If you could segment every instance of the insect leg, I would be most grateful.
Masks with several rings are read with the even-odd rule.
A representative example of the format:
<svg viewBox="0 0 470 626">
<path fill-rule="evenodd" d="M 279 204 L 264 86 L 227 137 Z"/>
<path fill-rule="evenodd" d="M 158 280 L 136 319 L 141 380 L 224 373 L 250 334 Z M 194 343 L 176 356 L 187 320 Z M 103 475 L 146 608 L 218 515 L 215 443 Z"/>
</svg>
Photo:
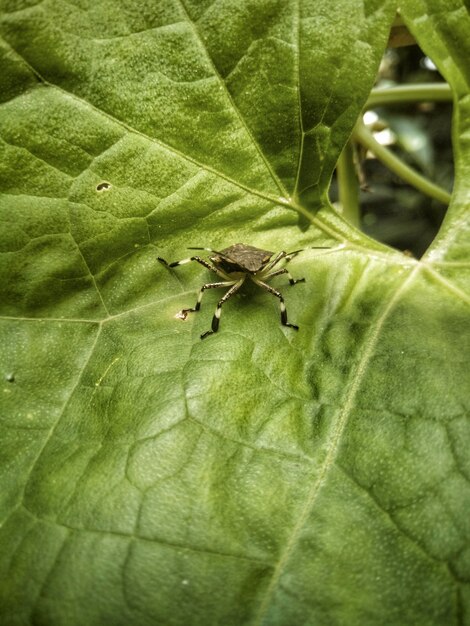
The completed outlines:
<svg viewBox="0 0 470 626">
<path fill-rule="evenodd" d="M 287 313 L 283 296 L 280 292 L 272 287 L 268 284 L 264 282 L 253 277 L 252 279 L 256 284 L 264 289 L 276 297 L 280 300 L 281 322 L 284 325 L 298 330 L 299 326 L 289 323 L 287 319 Z"/>
<path fill-rule="evenodd" d="M 263 268 L 263 272 L 268 271 L 274 267 L 279 261 L 285 257 L 286 253 L 282 251 L 278 253 L 266 264 L 267 265 Z"/>
<path fill-rule="evenodd" d="M 216 267 L 206 260 L 198 256 L 192 256 L 194 257 L 187 258 L 180 261 L 169 263 L 161 257 L 156 258 L 164 265 L 170 268 L 176 267 L 180 265 L 186 264 L 193 261 L 197 262 L 214 272 L 221 277 L 225 279 L 229 278 L 228 276 Z"/>
<path fill-rule="evenodd" d="M 293 279 L 292 275 L 290 273 L 286 268 L 282 268 L 282 269 L 277 270 L 268 274 L 264 274 L 262 275 L 263 279 L 271 278 L 275 276 L 283 274 L 287 274 L 289 281 L 290 285 L 294 285 L 300 282 L 305 282 L 305 278 L 297 279 Z"/>
<path fill-rule="evenodd" d="M 193 308 L 184 309 L 180 312 L 183 314 L 186 314 L 190 312 L 195 312 L 199 310 L 201 306 L 201 302 L 203 295 L 204 291 L 207 289 L 225 287 L 233 285 L 235 281 L 226 281 L 222 282 L 204 284 L 201 288 L 199 292 L 197 302 Z"/>
<path fill-rule="evenodd" d="M 239 280 L 229 289 L 218 303 L 216 310 L 213 317 L 211 326 L 211 330 L 207 331 L 201 335 L 201 340 L 212 334 L 217 332 L 219 326 L 219 322 L 221 314 L 221 308 L 224 303 L 236 293 L 243 283 L 246 277 L 244 276 Z"/>
</svg>

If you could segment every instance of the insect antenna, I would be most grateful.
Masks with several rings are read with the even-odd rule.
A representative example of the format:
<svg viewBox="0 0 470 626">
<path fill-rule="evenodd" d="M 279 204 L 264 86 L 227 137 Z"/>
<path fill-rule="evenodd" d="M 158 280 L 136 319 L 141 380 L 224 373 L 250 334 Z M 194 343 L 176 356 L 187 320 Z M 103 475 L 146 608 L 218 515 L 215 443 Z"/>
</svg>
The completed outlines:
<svg viewBox="0 0 470 626">
<path fill-rule="evenodd" d="M 209 251 L 215 254 L 217 254 L 226 259 L 228 259 L 227 255 L 219 251 L 215 250 L 211 248 L 205 247 L 189 247 L 186 249 L 193 250 L 204 250 Z"/>
<path fill-rule="evenodd" d="M 193 250 L 204 250 L 219 254 L 221 253 L 217 251 L 207 247 L 189 247 L 186 249 Z"/>
<path fill-rule="evenodd" d="M 307 249 L 329 249 L 332 247 L 328 246 L 308 246 L 310 247 L 304 249 L 300 249 L 286 253 L 286 256 L 289 257 L 293 256 Z"/>
</svg>

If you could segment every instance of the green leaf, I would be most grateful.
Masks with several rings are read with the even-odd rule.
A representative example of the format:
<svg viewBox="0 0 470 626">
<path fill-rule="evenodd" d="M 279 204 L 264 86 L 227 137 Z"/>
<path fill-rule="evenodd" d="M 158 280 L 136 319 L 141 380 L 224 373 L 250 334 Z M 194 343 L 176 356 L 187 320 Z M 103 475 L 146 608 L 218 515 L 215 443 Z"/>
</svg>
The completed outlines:
<svg viewBox="0 0 470 626">
<path fill-rule="evenodd" d="M 468 55 L 470 24 L 463 2 L 402 2 L 403 18 L 454 88 L 456 176 L 453 200 L 440 233 L 420 262 L 372 241 L 350 226 L 327 202 L 327 189 L 333 170 L 371 88 L 397 6 L 390 1 L 194 0 L 153 2 L 3 0 L 1 20 L 0 301 L 1 356 L 0 623 L 7 625 L 283 625 L 449 625 L 470 623 L 470 485 L 468 399 L 468 323 L 470 134 Z M 277 299 L 252 287 L 224 305 L 219 333 L 201 341 L 221 292 L 206 291 L 201 311 L 183 321 L 174 314 L 193 304 L 209 273 L 195 263 L 169 270 L 157 262 L 157 255 L 172 261 L 187 257 L 187 246 L 225 247 L 239 241 L 273 251 L 306 249 L 289 264 L 293 275 L 307 281 L 291 288 L 281 275 L 271 283 L 284 293 L 290 320 L 300 326 L 299 332 L 280 325 Z"/>
</svg>

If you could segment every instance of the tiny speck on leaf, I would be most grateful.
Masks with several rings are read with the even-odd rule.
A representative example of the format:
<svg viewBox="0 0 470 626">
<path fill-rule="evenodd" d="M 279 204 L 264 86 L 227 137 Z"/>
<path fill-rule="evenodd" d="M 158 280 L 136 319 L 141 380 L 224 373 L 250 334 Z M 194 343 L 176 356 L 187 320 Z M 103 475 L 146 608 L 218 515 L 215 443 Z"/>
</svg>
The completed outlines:
<svg viewBox="0 0 470 626">
<path fill-rule="evenodd" d="M 111 184 L 108 182 L 104 182 L 106 181 L 99 183 L 96 187 L 96 191 L 100 192 L 103 191 L 109 190 L 111 188 Z"/>
<path fill-rule="evenodd" d="M 5 379 L 7 382 L 11 382 L 11 383 L 15 382 L 15 375 L 13 373 L 9 373 L 5 375 Z"/>
</svg>

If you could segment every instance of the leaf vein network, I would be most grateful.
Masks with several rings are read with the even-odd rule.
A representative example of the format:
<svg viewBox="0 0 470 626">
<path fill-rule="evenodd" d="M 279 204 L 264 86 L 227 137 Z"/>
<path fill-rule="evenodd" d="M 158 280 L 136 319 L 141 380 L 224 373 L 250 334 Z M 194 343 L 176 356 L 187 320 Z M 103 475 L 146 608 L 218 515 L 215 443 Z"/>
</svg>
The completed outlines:
<svg viewBox="0 0 470 626">
<path fill-rule="evenodd" d="M 350 377 L 344 396 L 341 409 L 339 409 L 336 424 L 332 430 L 329 442 L 328 451 L 308 494 L 305 504 L 301 511 L 300 515 L 292 530 L 284 550 L 280 555 L 271 579 L 264 596 L 260 604 L 254 624 L 261 625 L 269 609 L 269 603 L 278 585 L 284 570 L 296 546 L 302 531 L 308 518 L 311 514 L 321 488 L 326 480 L 329 469 L 335 462 L 341 438 L 347 424 L 349 416 L 353 408 L 355 399 L 359 390 L 384 324 L 393 309 L 420 270 L 420 265 L 417 264 L 400 285 L 387 303 L 382 309 L 371 329 L 365 341 L 361 356 Z"/>
<path fill-rule="evenodd" d="M 207 58 L 215 75 L 223 89 L 234 111 L 243 127 L 251 140 L 269 173 L 273 181 L 276 185 L 283 196 L 287 198 L 289 194 L 279 178 L 272 168 L 260 146 L 250 129 L 238 106 L 236 104 L 229 90 L 225 81 L 218 70 L 196 25 L 190 17 L 183 0 L 178 1 L 185 15 Z"/>
</svg>

